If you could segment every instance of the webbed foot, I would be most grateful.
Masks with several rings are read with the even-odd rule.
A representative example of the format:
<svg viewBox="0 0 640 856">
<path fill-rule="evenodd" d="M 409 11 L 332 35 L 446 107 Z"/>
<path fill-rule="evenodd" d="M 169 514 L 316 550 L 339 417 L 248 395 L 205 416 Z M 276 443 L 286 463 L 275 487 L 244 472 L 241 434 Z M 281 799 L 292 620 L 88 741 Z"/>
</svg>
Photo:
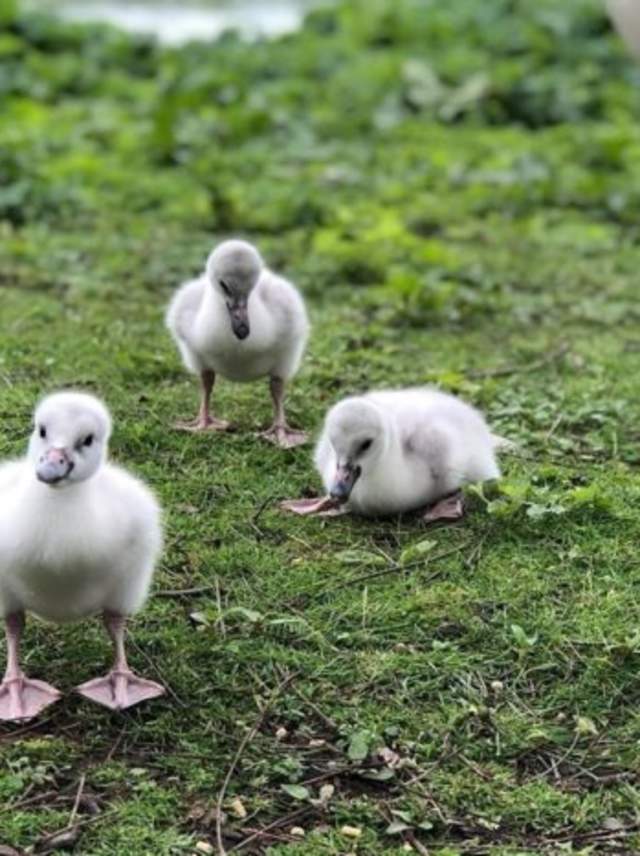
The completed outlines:
<svg viewBox="0 0 640 856">
<path fill-rule="evenodd" d="M 146 700 L 156 698 L 165 694 L 165 687 L 155 682 L 141 678 L 128 669 L 114 669 L 105 676 L 91 680 L 77 687 L 76 691 L 90 700 L 116 711 L 128 708 Z"/>
<path fill-rule="evenodd" d="M 218 419 L 212 416 L 204 417 L 199 416 L 194 419 L 189 421 L 180 421 L 176 423 L 174 427 L 178 430 L 184 431 L 192 433 L 197 433 L 209 431 L 218 431 L 222 432 L 231 430 L 231 423 L 225 420 Z"/>
<path fill-rule="evenodd" d="M 428 523 L 443 520 L 447 520 L 451 521 L 461 519 L 464 515 L 464 506 L 462 494 L 459 492 L 450 496 L 443 498 L 427 509 L 421 518 Z"/>
<path fill-rule="evenodd" d="M 280 503 L 280 507 L 284 510 L 292 512 L 299 515 L 308 516 L 324 516 L 328 517 L 339 516 L 348 513 L 346 507 L 331 497 L 327 496 L 318 498 L 306 498 L 289 500 L 285 500 Z"/>
<path fill-rule="evenodd" d="M 305 432 L 293 429 L 286 425 L 274 425 L 265 431 L 259 433 L 258 435 L 277 446 L 284 449 L 293 448 L 304 444 L 308 441 L 309 435 Z"/>
<path fill-rule="evenodd" d="M 59 700 L 62 694 L 54 687 L 43 681 L 28 678 L 21 672 L 13 677 L 5 678 L 0 687 L 0 721 L 19 721 L 30 720 L 38 715 L 51 704 Z"/>
</svg>

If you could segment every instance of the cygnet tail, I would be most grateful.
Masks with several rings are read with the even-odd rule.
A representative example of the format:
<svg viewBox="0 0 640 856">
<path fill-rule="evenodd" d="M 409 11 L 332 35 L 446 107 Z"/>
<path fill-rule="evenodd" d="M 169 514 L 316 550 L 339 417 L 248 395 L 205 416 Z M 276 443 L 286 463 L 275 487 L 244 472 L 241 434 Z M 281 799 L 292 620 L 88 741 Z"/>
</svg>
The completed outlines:
<svg viewBox="0 0 640 856">
<path fill-rule="evenodd" d="M 520 449 L 518 444 L 506 438 L 496 434 L 491 434 L 492 445 L 494 450 L 500 452 L 514 452 Z"/>
</svg>

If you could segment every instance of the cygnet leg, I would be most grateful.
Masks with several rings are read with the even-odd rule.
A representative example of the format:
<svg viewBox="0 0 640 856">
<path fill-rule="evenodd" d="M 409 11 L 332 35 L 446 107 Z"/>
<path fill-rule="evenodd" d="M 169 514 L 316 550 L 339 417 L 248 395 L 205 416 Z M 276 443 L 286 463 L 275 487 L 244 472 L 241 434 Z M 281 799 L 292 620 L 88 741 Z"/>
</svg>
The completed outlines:
<svg viewBox="0 0 640 856">
<path fill-rule="evenodd" d="M 76 688 L 79 693 L 89 699 L 113 710 L 122 710 L 146 700 L 158 697 L 165 693 L 165 688 L 160 684 L 139 677 L 129 669 L 125 651 L 124 639 L 126 619 L 118 614 L 105 611 L 103 618 L 106 628 L 114 643 L 115 651 L 115 660 L 113 668 L 106 676 L 89 681 Z"/>
<path fill-rule="evenodd" d="M 442 520 L 458 520 L 464 516 L 464 507 L 463 498 L 461 492 L 457 492 L 440 500 L 425 510 L 422 518 L 426 523 Z"/>
<path fill-rule="evenodd" d="M 7 663 L 4 678 L 0 686 L 0 720 L 5 721 L 28 720 L 38 715 L 41 711 L 61 697 L 61 693 L 54 687 L 42 681 L 27 678 L 20 667 L 19 657 L 20 641 L 25 622 L 24 613 L 20 612 L 8 615 L 5 619 L 5 626 L 7 649 Z"/>
<path fill-rule="evenodd" d="M 217 419 L 211 415 L 210 410 L 211 393 L 215 382 L 215 372 L 208 370 L 203 370 L 201 374 L 202 391 L 200 408 L 197 416 L 193 420 L 184 422 L 177 422 L 176 429 L 194 432 L 206 431 L 210 430 L 215 431 L 224 431 L 229 429 L 230 423 L 224 420 Z"/>
<path fill-rule="evenodd" d="M 270 388 L 274 409 L 274 420 L 271 427 L 259 435 L 282 448 L 290 448 L 301 445 L 307 442 L 309 436 L 304 432 L 295 430 L 289 427 L 286 420 L 284 404 L 285 392 L 285 383 L 280 377 L 270 377 Z"/>
</svg>

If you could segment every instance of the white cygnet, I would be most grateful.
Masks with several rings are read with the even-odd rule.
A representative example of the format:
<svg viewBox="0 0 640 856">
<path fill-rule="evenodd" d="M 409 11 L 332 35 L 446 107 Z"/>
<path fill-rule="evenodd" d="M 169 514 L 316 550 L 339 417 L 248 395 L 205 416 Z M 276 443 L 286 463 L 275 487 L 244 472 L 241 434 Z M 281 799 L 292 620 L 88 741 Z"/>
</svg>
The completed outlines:
<svg viewBox="0 0 640 856">
<path fill-rule="evenodd" d="M 273 426 L 262 435 L 284 449 L 306 442 L 307 434 L 291 429 L 287 424 L 284 406 L 285 385 L 298 370 L 309 334 L 309 324 L 303 300 L 292 284 L 266 268 L 257 250 L 250 243 L 230 239 L 217 246 L 208 258 L 205 271 L 201 276 L 182 285 L 171 302 L 166 317 L 167 326 L 179 349 L 187 369 L 200 376 L 202 388 L 201 407 L 194 421 L 177 424 L 180 428 L 193 431 L 226 430 L 230 423 L 213 416 L 210 411 L 211 394 L 217 373 L 232 381 L 247 382 L 263 377 L 269 377 L 274 410 Z"/>
<path fill-rule="evenodd" d="M 106 461 L 112 419 L 103 403 L 89 394 L 67 391 L 47 396 L 35 410 L 34 427 L 25 458 L 0 464 L 0 614 L 5 620 L 7 643 L 7 668 L 0 689 L 0 720 L 30 719 L 61 696 L 57 689 L 44 682 L 28 678 L 21 669 L 19 653 L 20 640 L 27 610 L 53 622 L 75 621 L 100 611 L 115 647 L 115 665 L 109 673 L 77 688 L 81 695 L 115 710 L 164 694 L 163 686 L 136 676 L 128 667 L 124 646 L 125 620 L 144 605 L 162 545 L 161 514 L 157 501 L 146 485 L 124 470 Z"/>
<path fill-rule="evenodd" d="M 492 434 L 483 417 L 477 410 L 453 396 L 427 388 L 413 388 L 402 390 L 373 392 L 343 400 L 328 412 L 313 459 L 329 497 L 322 500 L 287 501 L 284 507 L 299 513 L 353 512 L 365 516 L 390 515 L 426 508 L 425 519 L 458 518 L 462 513 L 462 503 L 457 493 L 464 484 L 499 478 L 500 473 L 494 452 L 501 440 Z"/>
</svg>

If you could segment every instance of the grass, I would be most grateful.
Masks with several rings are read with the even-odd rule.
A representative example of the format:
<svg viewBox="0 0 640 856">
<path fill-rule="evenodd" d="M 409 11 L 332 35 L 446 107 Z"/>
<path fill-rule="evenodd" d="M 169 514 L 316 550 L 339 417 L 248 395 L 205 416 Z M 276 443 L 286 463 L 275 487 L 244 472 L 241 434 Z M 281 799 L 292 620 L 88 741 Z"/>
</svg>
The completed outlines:
<svg viewBox="0 0 640 856">
<path fill-rule="evenodd" d="M 132 627 L 132 662 L 171 687 L 167 699 L 116 717 L 69 694 L 41 723 L 0 729 L 0 842 L 9 848 L 47 850 L 46 837 L 68 827 L 82 856 L 217 853 L 216 808 L 225 779 L 223 837 L 227 851 L 288 856 L 423 853 L 437 854 L 632 853 L 640 849 L 637 757 L 640 691 L 638 465 L 640 381 L 637 71 L 624 55 L 596 3 L 461 2 L 442 8 L 407 0 L 316 12 L 299 35 L 248 47 L 230 35 L 214 46 L 164 50 L 106 29 L 63 26 L 7 8 L 0 46 L 5 68 L 0 136 L 0 456 L 18 455 L 25 446 L 33 404 L 43 393 L 69 384 L 96 391 L 108 401 L 116 422 L 111 454 L 150 481 L 166 509 L 167 546 L 150 602 Z M 277 499 L 319 490 L 307 450 L 277 451 L 252 436 L 270 417 L 267 384 L 219 385 L 216 407 L 242 427 L 229 436 L 185 436 L 169 426 L 196 406 L 196 385 L 183 371 L 161 320 L 176 283 L 198 270 L 215 240 L 237 232 L 253 238 L 271 264 L 300 284 L 308 299 L 314 330 L 307 358 L 289 397 L 294 422 L 315 429 L 329 405 L 347 393 L 376 386 L 434 383 L 483 407 L 496 431 L 520 443 L 521 453 L 505 457 L 502 487 L 469 492 L 470 513 L 460 525 L 422 530 L 414 520 L 300 520 L 277 511 Z M 111 651 L 97 620 L 56 628 L 32 620 L 24 645 L 29 671 L 66 690 L 104 670 Z"/>
</svg>

